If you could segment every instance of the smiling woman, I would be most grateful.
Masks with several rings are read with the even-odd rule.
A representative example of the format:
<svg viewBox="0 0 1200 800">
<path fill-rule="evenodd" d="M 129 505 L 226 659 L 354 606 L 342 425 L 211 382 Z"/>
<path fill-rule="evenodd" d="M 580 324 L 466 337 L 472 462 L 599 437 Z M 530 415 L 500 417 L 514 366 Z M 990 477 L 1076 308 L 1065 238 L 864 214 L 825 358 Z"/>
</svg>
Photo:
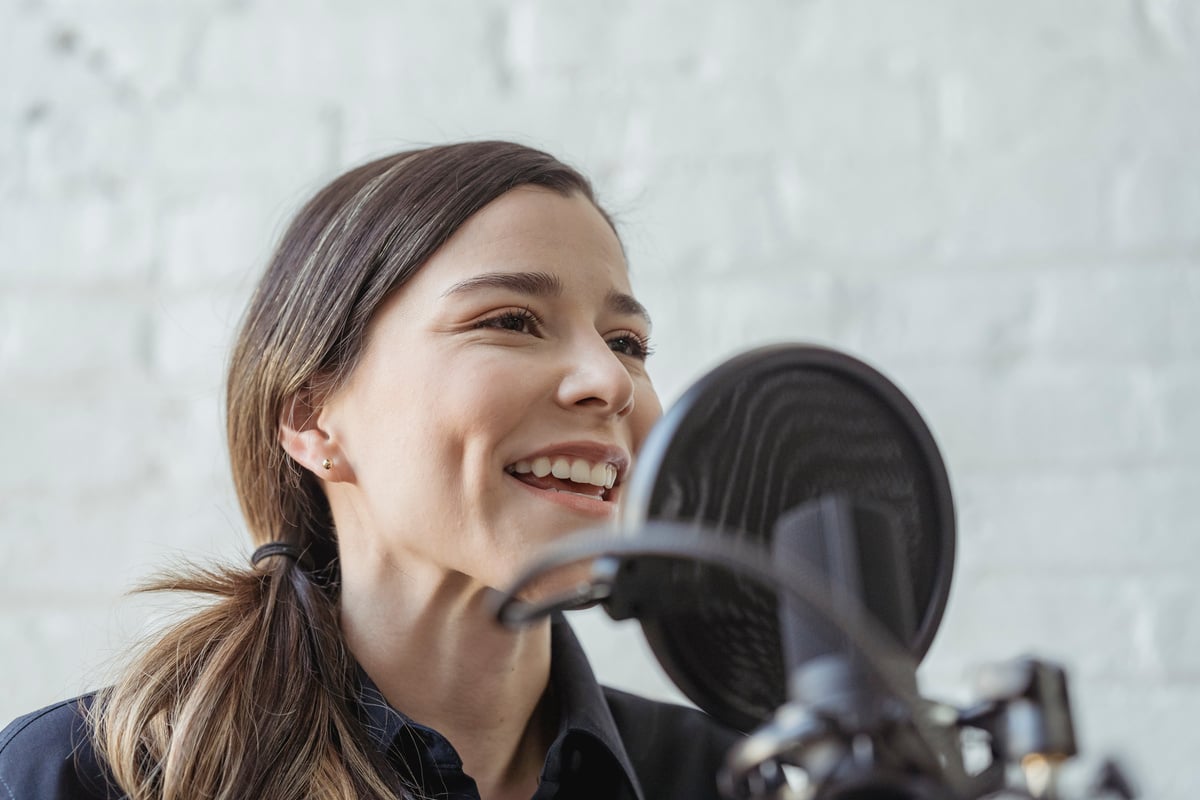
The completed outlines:
<svg viewBox="0 0 1200 800">
<path fill-rule="evenodd" d="M 510 582 L 537 546 L 614 516 L 626 474 L 661 408 L 644 366 L 649 350 L 650 318 L 631 293 L 622 245 L 583 177 L 544 153 L 507 142 L 477 142 L 408 152 L 371 162 L 336 179 L 304 207 L 284 236 L 246 312 L 230 366 L 227 400 L 228 444 L 241 506 L 257 549 L 249 569 L 230 567 L 164 577 L 155 588 L 197 591 L 213 601 L 151 642 L 111 688 L 24 716 L 0 734 L 0 796 L 27 798 L 490 798 L 716 798 L 715 769 L 734 736 L 697 711 L 656 703 L 600 687 L 563 619 L 515 632 L 499 628 L 487 614 L 489 592 Z"/>
<path fill-rule="evenodd" d="M 283 425 L 283 446 L 298 463 L 316 465 L 328 457 L 336 466 L 322 474 L 338 531 L 343 573 L 364 579 L 345 581 L 344 614 L 359 598 L 349 587 L 382 582 L 390 593 L 409 586 L 425 595 L 447 570 L 474 578 L 485 586 L 502 586 L 535 548 L 574 528 L 610 516 L 620 496 L 620 479 L 661 410 L 644 367 L 649 322 L 613 298 L 631 297 L 622 251 L 610 224 L 585 195 L 524 186 L 508 192 L 471 217 L 375 315 L 358 366 L 343 387 L 329 393 L 302 423 Z M 408 581 L 399 584 L 387 574 L 366 576 L 387 561 L 405 564 Z M 532 462 L 551 461 L 553 473 L 534 477 Z M 435 567 L 431 575 L 418 577 L 418 563 Z M 419 603 L 395 600 L 394 606 L 411 609 Z M 592 485 L 593 471 L 601 477 L 601 492 Z M 604 488 L 611 470 L 614 487 Z"/>
</svg>

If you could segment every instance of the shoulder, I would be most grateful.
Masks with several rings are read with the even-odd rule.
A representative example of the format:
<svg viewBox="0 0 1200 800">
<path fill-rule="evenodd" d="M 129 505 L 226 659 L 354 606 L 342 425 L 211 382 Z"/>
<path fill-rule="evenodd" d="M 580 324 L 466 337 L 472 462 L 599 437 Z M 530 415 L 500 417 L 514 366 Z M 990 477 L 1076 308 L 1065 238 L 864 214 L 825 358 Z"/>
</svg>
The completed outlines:
<svg viewBox="0 0 1200 800">
<path fill-rule="evenodd" d="M 649 699 L 606 687 L 604 693 L 625 746 L 648 796 L 717 797 L 715 778 L 729 748 L 743 736 L 740 732 L 722 725 L 705 713 L 694 708 Z"/>
<path fill-rule="evenodd" d="M 92 748 L 85 714 L 94 697 L 89 695 L 54 704 L 16 719 L 0 732 L 0 800 L 103 800 L 108 797 L 103 788 L 103 775 Z"/>
</svg>

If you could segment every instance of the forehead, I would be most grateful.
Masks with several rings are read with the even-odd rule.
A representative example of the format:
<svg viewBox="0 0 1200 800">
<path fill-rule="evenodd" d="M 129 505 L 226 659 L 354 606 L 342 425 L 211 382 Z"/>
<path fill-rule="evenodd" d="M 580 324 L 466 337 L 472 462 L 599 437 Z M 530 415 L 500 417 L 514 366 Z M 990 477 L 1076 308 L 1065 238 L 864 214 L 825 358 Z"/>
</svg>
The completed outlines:
<svg viewBox="0 0 1200 800">
<path fill-rule="evenodd" d="M 434 292 L 441 294 L 447 288 L 481 273 L 538 271 L 554 275 L 568 291 L 594 290 L 604 295 L 612 289 L 629 292 L 627 268 L 620 242 L 609 223 L 591 201 L 576 192 L 565 196 L 547 188 L 527 186 L 511 190 L 490 203 L 466 221 L 442 247 L 437 250 L 411 281 L 411 288 L 419 293 Z"/>
</svg>

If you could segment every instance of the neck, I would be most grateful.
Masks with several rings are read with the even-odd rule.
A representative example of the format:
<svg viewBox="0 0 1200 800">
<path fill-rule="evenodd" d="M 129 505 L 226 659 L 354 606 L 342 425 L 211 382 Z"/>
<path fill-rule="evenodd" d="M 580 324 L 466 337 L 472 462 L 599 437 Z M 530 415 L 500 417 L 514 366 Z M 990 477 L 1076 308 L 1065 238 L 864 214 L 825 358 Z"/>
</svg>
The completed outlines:
<svg viewBox="0 0 1200 800">
<path fill-rule="evenodd" d="M 516 632 L 502 629 L 487 611 L 488 588 L 458 573 L 447 573 L 431 565 L 405 564 L 403 571 L 385 555 L 377 552 L 358 558 L 343 545 L 340 619 L 348 647 L 390 703 L 409 717 L 442 733 L 456 749 L 467 773 L 474 778 L 483 797 L 531 796 L 557 721 L 548 705 L 542 702 L 549 679 L 550 637 L 549 622 Z"/>
</svg>

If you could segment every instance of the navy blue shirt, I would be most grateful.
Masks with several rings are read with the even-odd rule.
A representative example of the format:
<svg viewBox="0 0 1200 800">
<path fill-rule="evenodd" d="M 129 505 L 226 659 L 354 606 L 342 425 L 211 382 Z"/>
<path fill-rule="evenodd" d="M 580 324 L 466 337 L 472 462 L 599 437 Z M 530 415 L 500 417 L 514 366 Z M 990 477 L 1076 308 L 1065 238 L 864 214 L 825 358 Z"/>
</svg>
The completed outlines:
<svg viewBox="0 0 1200 800">
<path fill-rule="evenodd" d="M 555 692 L 560 710 L 560 728 L 547 754 L 534 800 L 718 800 L 715 777 L 725 753 L 739 736 L 694 709 L 649 700 L 599 686 L 575 636 L 565 621 L 557 617 L 552 626 L 551 691 Z M 17 719 L 0 733 L 0 800 L 117 800 L 123 795 L 106 792 L 104 772 L 92 749 L 83 712 L 91 696 L 59 703 Z M 361 716 L 371 738 L 404 778 L 416 782 L 425 796 L 439 800 L 479 800 L 474 780 L 462 770 L 461 760 L 451 744 L 439 732 L 413 721 L 389 705 L 370 679 L 363 672 L 359 700 Z"/>
</svg>

